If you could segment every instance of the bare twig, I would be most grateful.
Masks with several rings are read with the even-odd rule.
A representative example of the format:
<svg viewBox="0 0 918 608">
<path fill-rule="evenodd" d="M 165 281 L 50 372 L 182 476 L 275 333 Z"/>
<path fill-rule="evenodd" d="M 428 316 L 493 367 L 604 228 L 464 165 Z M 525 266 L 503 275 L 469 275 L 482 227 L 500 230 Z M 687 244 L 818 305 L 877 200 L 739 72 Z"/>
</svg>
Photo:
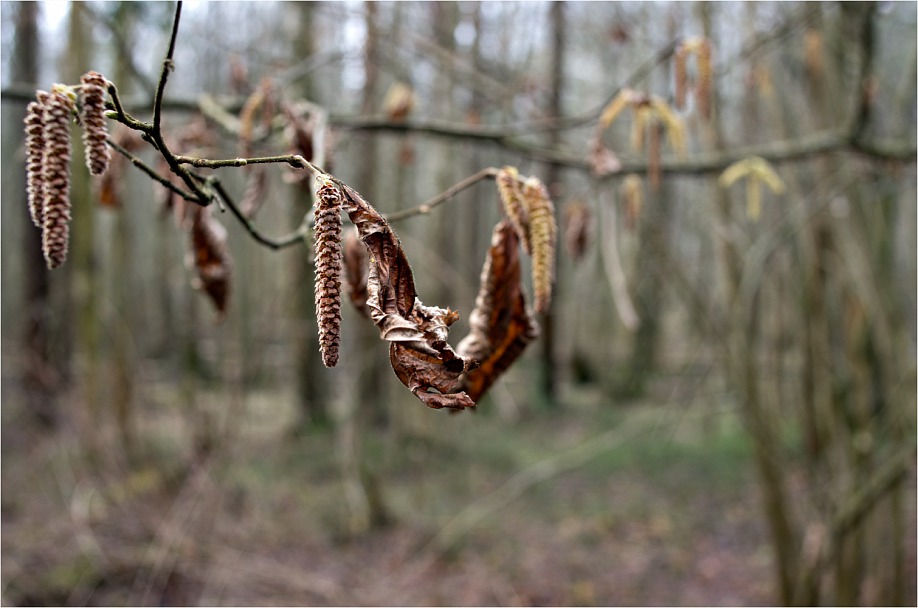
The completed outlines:
<svg viewBox="0 0 918 608">
<path fill-rule="evenodd" d="M 277 238 L 273 238 L 263 235 L 241 211 L 231 196 L 218 179 L 212 177 L 209 181 L 223 203 L 256 241 L 272 249 L 277 250 L 303 242 L 304 237 L 309 233 L 310 227 L 308 222 L 304 221 L 298 229 L 289 235 Z"/>
<path fill-rule="evenodd" d="M 446 202 L 450 199 L 483 179 L 494 178 L 498 172 L 497 168 L 488 167 L 466 178 L 452 186 L 442 193 L 432 198 L 424 203 L 413 208 L 401 211 L 385 216 L 388 221 L 396 221 L 417 215 L 427 214 L 435 207 Z"/>
<path fill-rule="evenodd" d="M 163 186 L 186 199 L 193 200 L 193 195 L 183 190 L 166 178 L 158 174 L 157 172 L 127 150 L 109 138 L 107 138 L 106 143 L 115 150 L 127 158 L 135 166 Z"/>
</svg>

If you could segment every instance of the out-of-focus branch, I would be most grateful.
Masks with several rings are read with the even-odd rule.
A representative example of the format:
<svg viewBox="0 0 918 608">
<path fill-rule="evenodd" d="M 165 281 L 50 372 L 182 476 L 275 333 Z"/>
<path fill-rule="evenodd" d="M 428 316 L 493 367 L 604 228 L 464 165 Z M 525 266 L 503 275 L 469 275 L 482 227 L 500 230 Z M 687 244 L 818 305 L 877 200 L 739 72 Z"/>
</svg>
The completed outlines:
<svg viewBox="0 0 918 608">
<path fill-rule="evenodd" d="M 396 221 L 417 215 L 427 214 L 435 207 L 444 203 L 464 190 L 478 182 L 484 179 L 493 178 L 497 175 L 498 171 L 496 168 L 488 167 L 459 182 L 442 193 L 432 198 L 424 203 L 413 208 L 394 213 L 385 217 L 389 221 Z"/>
<path fill-rule="evenodd" d="M 151 92 L 156 89 L 156 83 L 147 74 L 140 70 L 135 61 L 130 47 L 117 24 L 114 20 L 109 18 L 100 11 L 89 7 L 85 7 L 92 19 L 102 24 L 108 29 L 111 34 L 119 55 L 119 59 L 123 59 L 127 68 L 133 76 L 147 91 Z"/>
</svg>

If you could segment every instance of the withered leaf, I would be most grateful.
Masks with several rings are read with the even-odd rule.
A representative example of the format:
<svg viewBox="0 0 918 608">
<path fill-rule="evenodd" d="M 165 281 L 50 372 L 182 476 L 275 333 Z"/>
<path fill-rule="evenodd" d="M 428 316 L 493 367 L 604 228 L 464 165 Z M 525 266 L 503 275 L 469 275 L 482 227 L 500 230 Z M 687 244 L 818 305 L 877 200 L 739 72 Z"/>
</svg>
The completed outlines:
<svg viewBox="0 0 918 608">
<path fill-rule="evenodd" d="M 349 229 L 344 238 L 344 266 L 347 292 L 350 300 L 359 313 L 369 319 L 370 313 L 367 304 L 368 294 L 367 290 L 369 261 L 367 251 L 359 239 L 357 229 Z"/>
<path fill-rule="evenodd" d="M 356 227 L 360 238 L 367 250 L 369 261 L 366 304 L 370 317 L 379 329 L 381 338 L 390 342 L 390 361 L 398 379 L 428 407 L 460 409 L 476 406 L 474 401 L 459 388 L 459 377 L 476 366 L 474 359 L 458 355 L 447 343 L 448 329 L 458 318 L 458 313 L 445 309 L 424 305 L 417 297 L 413 274 L 399 240 L 385 219 L 357 192 L 339 180 L 332 179 L 344 194 L 342 207 Z"/>
<path fill-rule="evenodd" d="M 482 271 L 480 288 L 476 301 L 476 306 L 469 319 L 470 333 L 458 344 L 457 351 L 463 356 L 476 359 L 480 366 L 466 373 L 460 383 L 460 387 L 476 402 L 503 372 L 520 356 L 527 344 L 536 338 L 539 332 L 538 326 L 526 307 L 525 298 L 521 289 L 519 251 L 519 238 L 516 231 L 509 221 L 503 220 L 494 229 L 490 248 Z"/>
<path fill-rule="evenodd" d="M 118 184 L 123 180 L 124 176 L 121 163 L 112 162 L 109 167 L 109 170 L 101 177 L 99 193 L 99 203 L 101 207 L 116 208 L 120 208 L 122 204 L 120 193 L 118 190 Z"/>
<path fill-rule="evenodd" d="M 248 219 L 253 219 L 263 205 L 267 197 L 268 189 L 267 172 L 263 167 L 249 166 L 246 172 L 247 176 L 245 189 L 242 200 L 240 204 L 240 210 Z"/>
<path fill-rule="evenodd" d="M 208 295 L 219 313 L 218 321 L 225 316 L 230 288 L 231 263 L 226 242 L 226 231 L 212 215 L 210 207 L 194 206 L 190 230 L 192 249 L 190 259 L 197 273 L 196 287 L 203 289 Z"/>
</svg>

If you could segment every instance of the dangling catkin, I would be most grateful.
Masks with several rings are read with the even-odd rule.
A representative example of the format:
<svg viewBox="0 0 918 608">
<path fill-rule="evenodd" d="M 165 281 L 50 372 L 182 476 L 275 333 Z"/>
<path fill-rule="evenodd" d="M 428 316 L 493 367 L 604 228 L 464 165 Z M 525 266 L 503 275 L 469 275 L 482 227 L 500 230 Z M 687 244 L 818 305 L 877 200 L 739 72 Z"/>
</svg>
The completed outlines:
<svg viewBox="0 0 918 608">
<path fill-rule="evenodd" d="M 93 175 L 101 175 L 108 169 L 110 158 L 110 153 L 106 142 L 108 135 L 104 114 L 105 109 L 104 100 L 108 82 L 102 74 L 91 70 L 81 77 L 82 89 L 82 101 L 81 118 L 83 125 L 83 141 L 87 166 Z"/>
<path fill-rule="evenodd" d="M 684 109 L 686 101 L 687 81 L 687 76 L 686 63 L 688 51 L 684 43 L 678 46 L 675 52 L 674 59 L 674 106 L 680 110 Z"/>
<path fill-rule="evenodd" d="M 44 136 L 45 144 L 42 162 L 42 172 L 44 184 L 44 193 L 42 215 L 43 227 L 42 236 L 43 252 L 49 268 L 53 269 L 58 267 L 66 260 L 69 240 L 69 222 L 71 218 L 70 187 L 70 172 L 69 165 L 71 157 L 70 126 L 71 114 L 74 108 L 74 100 L 69 94 L 56 89 L 50 95 L 45 105 L 44 124 Z"/>
<path fill-rule="evenodd" d="M 655 119 L 650 122 L 649 132 L 648 159 L 648 176 L 651 189 L 656 192 L 659 188 L 661 179 L 661 131 L 662 127 Z"/>
<path fill-rule="evenodd" d="M 529 177 L 524 184 L 522 192 L 529 220 L 529 234 L 532 262 L 532 278 L 536 312 L 546 313 L 550 305 L 552 285 L 554 278 L 554 267 L 557 233 L 557 226 L 554 214 L 554 207 L 549 197 L 547 189 L 541 181 L 534 177 Z"/>
<path fill-rule="evenodd" d="M 42 167 L 42 161 L 45 147 L 44 128 L 45 104 L 48 98 L 48 93 L 44 91 L 37 91 L 37 100 L 28 104 L 25 120 L 25 130 L 27 182 L 27 189 L 28 201 L 31 219 L 40 230 L 43 224 L 43 215 L 44 179 Z"/>
<path fill-rule="evenodd" d="M 316 199 L 315 224 L 315 305 L 317 318 L 319 342 L 323 362 L 326 367 L 333 367 L 337 364 L 340 338 L 341 306 L 341 287 L 342 249 L 341 240 L 342 222 L 340 214 L 342 201 L 342 193 L 332 181 L 319 177 Z"/>
<path fill-rule="evenodd" d="M 628 230 L 633 230 L 640 215 L 643 204 L 643 183 L 641 177 L 636 174 L 630 174 L 623 180 L 622 187 L 622 196 L 624 207 L 625 221 L 625 225 Z"/>
<path fill-rule="evenodd" d="M 712 97 L 713 91 L 712 86 L 713 74 L 712 47 L 710 42 L 706 39 L 701 39 L 698 44 L 696 61 L 697 60 L 698 77 L 695 91 L 696 101 L 700 114 L 705 121 L 709 120 L 711 115 Z"/>
<path fill-rule="evenodd" d="M 528 229 L 529 220 L 520 189 L 519 176 L 518 170 L 511 166 L 505 166 L 497 172 L 496 183 L 505 213 L 522 241 L 524 249 L 528 254 L 530 251 L 529 228 Z"/>
</svg>

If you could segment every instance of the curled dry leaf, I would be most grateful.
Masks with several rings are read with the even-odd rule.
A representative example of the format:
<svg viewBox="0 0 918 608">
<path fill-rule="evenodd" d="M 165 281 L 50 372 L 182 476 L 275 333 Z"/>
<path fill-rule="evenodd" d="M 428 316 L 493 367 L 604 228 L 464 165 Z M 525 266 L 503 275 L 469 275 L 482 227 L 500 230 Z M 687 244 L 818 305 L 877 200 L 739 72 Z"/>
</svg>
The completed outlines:
<svg viewBox="0 0 918 608">
<path fill-rule="evenodd" d="M 477 359 L 479 367 L 469 371 L 462 377 L 460 387 L 476 402 L 503 372 L 520 356 L 527 344 L 536 338 L 539 332 L 538 325 L 527 310 L 520 279 L 519 240 L 516 231 L 508 221 L 504 220 L 495 227 L 490 247 L 481 275 L 480 288 L 476 301 L 476 306 L 470 316 L 470 333 L 458 344 L 457 351 L 464 357 Z"/>
<path fill-rule="evenodd" d="M 204 289 L 218 312 L 218 322 L 225 317 L 230 289 L 231 262 L 226 242 L 227 234 L 225 229 L 212 215 L 210 207 L 202 207 L 195 205 L 192 214 L 190 233 L 192 250 L 190 260 L 197 273 L 196 279 L 193 283 L 196 288 Z"/>
<path fill-rule="evenodd" d="M 356 229 L 349 229 L 344 238 L 344 266 L 347 292 L 350 300 L 359 313 L 369 319 L 370 313 L 367 305 L 368 293 L 367 289 L 369 261 L 366 249 L 361 242 Z"/>
<path fill-rule="evenodd" d="M 461 409 L 475 406 L 475 402 L 460 388 L 459 377 L 477 365 L 473 359 L 458 355 L 447 343 L 448 327 L 458 319 L 458 314 L 448 309 L 425 306 L 417 297 L 412 271 L 398 239 L 384 218 L 357 192 L 342 182 L 330 178 L 343 193 L 342 206 L 355 226 L 369 256 L 369 263 L 366 305 L 382 339 L 389 342 L 390 361 L 398 379 L 428 407 Z"/>
<path fill-rule="evenodd" d="M 242 200 L 240 204 L 240 210 L 248 219 L 253 219 L 263 205 L 267 197 L 268 190 L 267 171 L 264 167 L 249 166 L 246 171 L 247 175 L 246 185 Z"/>
</svg>

